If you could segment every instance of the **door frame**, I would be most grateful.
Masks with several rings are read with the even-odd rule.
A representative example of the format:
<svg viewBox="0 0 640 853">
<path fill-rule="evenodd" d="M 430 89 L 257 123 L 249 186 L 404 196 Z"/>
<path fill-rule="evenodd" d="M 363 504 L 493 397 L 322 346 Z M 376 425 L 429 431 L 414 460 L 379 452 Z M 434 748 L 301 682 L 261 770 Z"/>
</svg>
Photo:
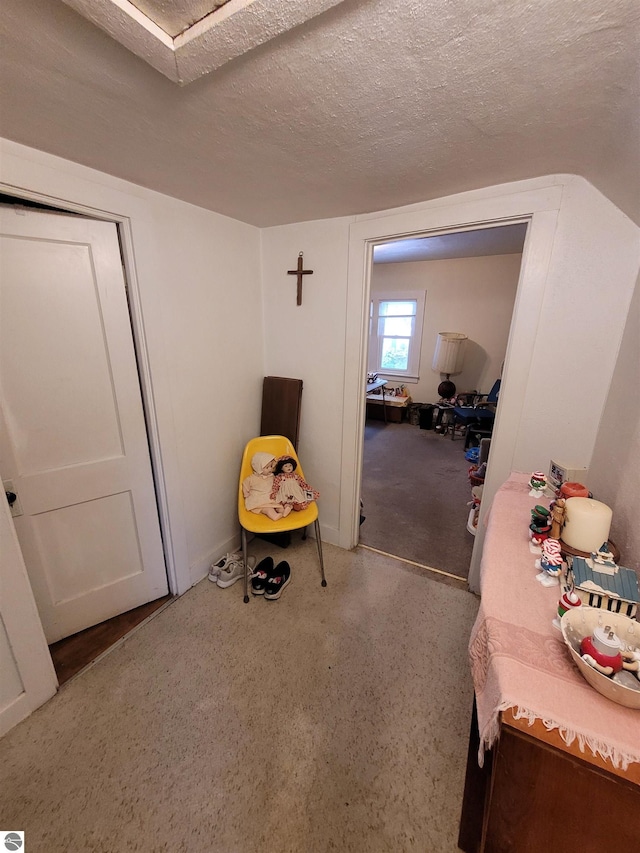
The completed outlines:
<svg viewBox="0 0 640 853">
<path fill-rule="evenodd" d="M 416 236 L 429 236 L 523 222 L 528 223 L 505 360 L 500 408 L 495 421 L 492 445 L 492 463 L 487 473 L 469 573 L 469 588 L 479 593 L 480 560 L 484 538 L 484 520 L 496 490 L 511 472 L 527 378 L 532 361 L 537 327 L 541 310 L 563 191 L 562 184 L 550 183 L 520 192 L 503 192 L 494 188 L 481 198 L 476 194 L 464 194 L 446 201 L 415 206 L 412 210 L 363 217 L 350 225 L 345 358 L 340 524 L 340 546 L 349 549 L 356 548 L 359 537 L 359 508 L 361 488 L 365 415 L 365 397 L 371 275 L 374 246 L 382 242 Z"/>
<path fill-rule="evenodd" d="M 514 313 L 516 309 L 517 291 L 520 286 L 524 249 L 532 217 L 518 217 L 513 219 L 499 222 L 487 223 L 460 228 L 431 231 L 412 235 L 413 238 L 440 236 L 465 233 L 478 230 L 485 230 L 518 224 L 526 224 L 527 226 L 521 252 L 521 258 L 513 304 L 510 326 L 507 336 L 507 348 L 512 329 Z M 374 261 L 373 257 L 375 248 L 381 245 L 398 242 L 396 238 L 371 241 L 371 248 L 367 280 L 369 303 L 371 299 L 371 281 L 373 274 Z M 360 470 L 360 490 L 358 502 L 359 507 L 360 503 L 364 462 L 364 427 L 366 423 L 366 400 L 364 406 L 364 417 L 362 438 L 363 442 L 363 447 Z M 500 374 L 501 386 L 500 400 L 501 404 L 505 396 L 504 388 L 509 388 L 509 384 L 506 380 L 506 357 Z M 497 447 L 499 452 L 499 435 L 495 425 L 492 432 L 492 449 Z M 371 330 L 367 334 L 368 341 L 364 354 L 368 364 L 367 356 L 371 337 Z M 480 255 L 465 256 L 465 260 L 473 260 L 483 257 Z M 467 578 L 453 574 L 451 576 L 463 581 Z M 487 478 L 489 475 L 490 459 L 487 465 Z M 360 523 L 358 519 L 358 543 L 359 539 Z M 436 573 L 442 570 L 435 568 Z M 425 304 L 425 313 L 428 308 Z M 397 260 L 395 264 L 402 262 Z"/>
<path fill-rule="evenodd" d="M 169 591 L 174 595 L 180 595 L 192 585 L 188 569 L 179 558 L 172 529 L 167 486 L 165 475 L 148 349 L 143 317 L 142 302 L 135 262 L 134 242 L 131 221 L 128 217 L 22 188 L 0 183 L 1 192 L 15 199 L 34 202 L 64 213 L 80 214 L 91 219 L 113 223 L 116 227 L 120 250 L 135 353 L 150 456 Z"/>
</svg>

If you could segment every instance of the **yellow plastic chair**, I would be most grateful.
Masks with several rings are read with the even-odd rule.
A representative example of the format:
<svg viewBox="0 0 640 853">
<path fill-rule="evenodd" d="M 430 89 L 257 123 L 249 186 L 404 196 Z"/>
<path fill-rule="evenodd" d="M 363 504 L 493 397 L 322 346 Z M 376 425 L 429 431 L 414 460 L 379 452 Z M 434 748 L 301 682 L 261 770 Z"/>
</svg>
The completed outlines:
<svg viewBox="0 0 640 853">
<path fill-rule="evenodd" d="M 282 456 L 289 456 L 297 461 L 296 471 L 304 480 L 304 474 L 295 450 L 289 439 L 279 435 L 268 435 L 254 438 L 248 442 L 244 450 L 241 466 L 238 491 L 238 515 L 241 528 L 242 548 L 245 569 L 244 588 L 244 603 L 249 602 L 248 587 L 247 532 L 258 534 L 275 534 L 305 528 L 313 522 L 315 526 L 315 533 L 322 577 L 321 586 L 326 587 L 317 503 L 313 501 L 305 510 L 291 512 L 287 517 L 275 521 L 262 514 L 257 514 L 246 509 L 242 489 L 243 480 L 252 473 L 251 462 L 253 455 L 258 452 L 267 452 L 278 458 Z M 303 538 L 307 538 L 305 529 Z"/>
</svg>

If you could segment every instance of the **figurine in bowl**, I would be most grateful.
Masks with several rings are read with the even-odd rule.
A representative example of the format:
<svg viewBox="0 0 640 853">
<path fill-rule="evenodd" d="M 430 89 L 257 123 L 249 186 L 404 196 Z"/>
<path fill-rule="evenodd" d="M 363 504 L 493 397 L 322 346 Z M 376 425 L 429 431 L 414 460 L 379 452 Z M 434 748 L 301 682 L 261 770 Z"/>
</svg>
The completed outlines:
<svg viewBox="0 0 640 853">
<path fill-rule="evenodd" d="M 583 660 L 602 674 L 609 677 L 623 670 L 634 673 L 640 681 L 640 652 L 634 649 L 628 649 L 609 625 L 603 627 L 597 626 L 591 635 L 584 638 L 580 644 L 580 651 Z"/>
</svg>

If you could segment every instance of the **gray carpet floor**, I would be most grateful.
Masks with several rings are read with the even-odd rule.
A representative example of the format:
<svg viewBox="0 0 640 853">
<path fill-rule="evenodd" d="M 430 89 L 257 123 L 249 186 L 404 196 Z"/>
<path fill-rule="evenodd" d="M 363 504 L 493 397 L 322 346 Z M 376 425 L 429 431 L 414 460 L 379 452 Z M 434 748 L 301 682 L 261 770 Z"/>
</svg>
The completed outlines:
<svg viewBox="0 0 640 853">
<path fill-rule="evenodd" d="M 0 743 L 1 827 L 25 830 L 28 853 L 147 851 L 188 851 L 192 853 L 320 853 L 327 851 L 450 853 L 456 849 L 472 697 L 466 649 L 478 602 L 468 591 L 433 580 L 423 571 L 362 549 L 348 552 L 325 544 L 327 587 L 321 588 L 315 543 L 296 540 L 285 551 L 256 540 L 249 549 L 260 558 L 268 553 L 291 562 L 293 581 L 276 603 L 257 597 L 243 604 L 241 582 L 223 591 L 206 579 L 138 629 L 110 653 L 64 686 L 53 699 L 6 735 Z"/>
<path fill-rule="evenodd" d="M 467 579 L 474 539 L 467 529 L 471 491 L 468 475 L 470 464 L 465 458 L 463 440 L 452 441 L 449 437 L 408 424 L 385 424 L 381 421 L 369 420 L 365 429 L 362 487 L 365 521 L 360 528 L 360 543 L 425 565 L 444 570 Z"/>
</svg>

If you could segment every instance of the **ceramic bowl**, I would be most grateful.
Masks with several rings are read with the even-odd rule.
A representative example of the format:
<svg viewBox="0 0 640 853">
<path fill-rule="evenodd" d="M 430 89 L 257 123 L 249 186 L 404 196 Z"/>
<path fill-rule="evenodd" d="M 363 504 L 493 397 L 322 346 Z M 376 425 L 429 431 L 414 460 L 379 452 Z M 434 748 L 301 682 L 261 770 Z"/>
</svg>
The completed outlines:
<svg viewBox="0 0 640 853">
<path fill-rule="evenodd" d="M 576 665 L 588 683 L 602 695 L 621 705 L 629 708 L 640 709 L 640 690 L 635 690 L 616 683 L 610 678 L 600 673 L 583 660 L 580 655 L 580 643 L 583 638 L 592 634 L 595 627 L 610 625 L 615 633 L 627 648 L 640 650 L 640 623 L 625 616 L 597 608 L 582 606 L 567 611 L 561 618 L 561 627 L 564 640 Z"/>
</svg>

